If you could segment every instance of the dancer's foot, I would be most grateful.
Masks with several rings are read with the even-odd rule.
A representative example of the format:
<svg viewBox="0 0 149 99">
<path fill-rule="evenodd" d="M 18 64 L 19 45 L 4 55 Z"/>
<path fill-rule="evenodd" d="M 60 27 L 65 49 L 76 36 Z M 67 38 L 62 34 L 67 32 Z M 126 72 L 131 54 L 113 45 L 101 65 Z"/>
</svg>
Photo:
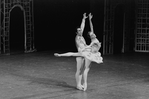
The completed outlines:
<svg viewBox="0 0 149 99">
<path fill-rule="evenodd" d="M 78 85 L 77 88 L 78 89 L 82 91 L 84 90 L 84 86 L 80 85 Z"/>
<path fill-rule="evenodd" d="M 84 83 L 83 86 L 84 87 L 83 91 L 86 91 L 87 89 L 87 83 Z"/>
<path fill-rule="evenodd" d="M 57 53 L 54 53 L 54 56 L 59 57 L 61 56 Z"/>
<path fill-rule="evenodd" d="M 84 86 L 82 85 L 81 86 L 84 90 Z"/>
</svg>

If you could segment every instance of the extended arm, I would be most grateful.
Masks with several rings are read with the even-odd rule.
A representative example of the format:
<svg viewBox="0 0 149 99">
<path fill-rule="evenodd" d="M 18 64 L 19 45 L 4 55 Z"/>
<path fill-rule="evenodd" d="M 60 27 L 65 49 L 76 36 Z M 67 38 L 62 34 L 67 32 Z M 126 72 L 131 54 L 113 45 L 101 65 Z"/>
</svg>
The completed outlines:
<svg viewBox="0 0 149 99">
<path fill-rule="evenodd" d="M 85 20 L 87 17 L 85 12 L 83 15 L 83 17 L 80 28 L 82 32 L 83 33 L 85 25 Z"/>
<path fill-rule="evenodd" d="M 93 16 L 93 14 L 92 16 L 90 12 L 89 17 L 89 21 L 92 34 L 93 32 L 94 34 L 93 25 L 91 20 Z"/>
</svg>

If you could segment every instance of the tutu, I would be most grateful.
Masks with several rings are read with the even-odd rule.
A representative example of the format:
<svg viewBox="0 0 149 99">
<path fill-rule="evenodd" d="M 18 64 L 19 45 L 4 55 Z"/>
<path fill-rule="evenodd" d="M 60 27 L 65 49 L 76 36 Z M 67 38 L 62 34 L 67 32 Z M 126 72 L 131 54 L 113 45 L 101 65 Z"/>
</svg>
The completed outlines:
<svg viewBox="0 0 149 99">
<path fill-rule="evenodd" d="M 98 46 L 99 41 L 97 39 L 93 40 L 91 44 L 93 46 L 86 46 L 86 44 L 84 38 L 80 37 L 78 37 L 79 45 L 82 47 L 78 47 L 78 51 L 81 55 L 82 53 L 82 56 L 90 60 L 91 61 L 98 63 L 103 63 L 103 58 L 101 57 L 101 53 L 97 51 L 101 48 L 99 47 Z"/>
<path fill-rule="evenodd" d="M 88 59 L 99 64 L 99 63 L 103 63 L 103 58 L 101 57 L 101 53 L 100 52 L 94 53 L 87 51 L 83 51 L 82 53 L 82 57 L 83 56 Z"/>
</svg>

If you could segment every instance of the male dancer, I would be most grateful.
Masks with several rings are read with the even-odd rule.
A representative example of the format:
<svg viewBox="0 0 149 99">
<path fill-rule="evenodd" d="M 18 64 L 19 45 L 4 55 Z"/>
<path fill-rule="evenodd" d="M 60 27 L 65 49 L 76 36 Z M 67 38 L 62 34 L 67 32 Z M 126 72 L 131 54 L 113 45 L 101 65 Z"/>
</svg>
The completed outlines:
<svg viewBox="0 0 149 99">
<path fill-rule="evenodd" d="M 85 48 L 87 46 L 84 38 L 82 35 L 83 35 L 83 33 L 85 25 L 85 20 L 87 17 L 85 12 L 83 15 L 83 17 L 80 28 L 77 29 L 77 34 L 75 39 L 76 45 L 78 52 L 82 52 L 80 51 Z M 76 57 L 77 67 L 77 68 L 75 76 L 77 85 L 77 89 L 82 90 L 83 90 L 83 86 L 81 85 L 82 75 L 82 71 L 84 60 L 84 58 L 82 57 Z"/>
<path fill-rule="evenodd" d="M 75 38 L 76 46 L 79 54 L 80 53 L 81 53 L 82 50 L 87 46 L 86 43 L 86 42 L 83 36 L 84 26 L 85 28 L 85 21 L 87 17 L 85 12 L 83 15 L 83 17 L 80 28 L 77 28 L 77 34 Z M 82 72 L 84 65 L 83 67 L 84 61 L 84 57 L 80 56 L 77 56 L 76 59 L 77 64 L 77 68 L 75 76 L 76 79 L 77 89 L 82 90 L 83 90 L 83 85 L 81 84 L 83 72 Z M 59 56 L 59 54 L 57 53 L 53 54 L 56 56 Z"/>
</svg>

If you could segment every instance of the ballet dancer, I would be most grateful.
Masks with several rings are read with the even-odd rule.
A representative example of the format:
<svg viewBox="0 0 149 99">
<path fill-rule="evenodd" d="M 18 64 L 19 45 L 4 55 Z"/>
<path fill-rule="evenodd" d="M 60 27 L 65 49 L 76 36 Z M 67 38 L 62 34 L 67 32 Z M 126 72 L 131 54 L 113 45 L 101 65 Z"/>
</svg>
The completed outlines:
<svg viewBox="0 0 149 99">
<path fill-rule="evenodd" d="M 84 26 L 85 28 L 85 21 L 87 17 L 85 12 L 83 15 L 83 17 L 80 28 L 77 28 L 77 34 L 75 38 L 76 46 L 79 53 L 83 50 L 81 49 L 85 49 L 83 48 L 87 46 L 87 45 L 85 40 L 83 36 Z M 83 73 L 82 75 L 82 73 L 84 61 L 84 57 L 82 57 L 78 56 L 77 58 L 76 56 L 76 64 L 77 62 L 76 67 L 76 72 L 75 77 L 76 79 L 77 89 L 82 90 L 83 90 L 83 85 L 81 84 L 82 78 Z"/>
<path fill-rule="evenodd" d="M 83 86 L 82 87 L 85 92 L 87 88 L 87 79 L 88 73 L 90 69 L 90 65 L 92 61 L 96 62 L 97 63 L 101 63 L 103 62 L 102 59 L 100 52 L 98 52 L 99 48 L 100 50 L 101 44 L 96 37 L 96 35 L 94 34 L 92 22 L 91 23 L 92 16 L 90 12 L 89 17 L 89 19 L 91 31 L 89 33 L 91 39 L 91 43 L 88 47 L 85 42 L 85 46 L 84 46 L 79 50 L 81 51 L 75 52 L 69 52 L 61 54 L 56 53 L 53 55 L 61 57 L 59 56 L 74 56 L 83 58 L 84 56 L 85 62 L 85 66 L 83 74 L 84 82 Z"/>
<path fill-rule="evenodd" d="M 83 83 L 84 89 L 85 92 L 87 89 L 87 81 L 88 73 L 90 69 L 90 65 L 92 61 L 99 63 L 103 63 L 103 58 L 101 57 L 101 53 L 97 51 L 99 51 L 101 47 L 101 44 L 98 39 L 97 40 L 95 33 L 94 35 L 93 25 L 91 20 L 93 16 L 93 14 L 92 16 L 90 12 L 89 16 L 89 20 L 91 31 L 89 33 L 91 40 L 91 44 L 87 47 L 89 47 L 91 48 L 91 52 L 85 52 L 84 55 L 86 57 L 85 60 L 85 67 L 83 75 L 84 81 L 84 85 Z"/>
</svg>

